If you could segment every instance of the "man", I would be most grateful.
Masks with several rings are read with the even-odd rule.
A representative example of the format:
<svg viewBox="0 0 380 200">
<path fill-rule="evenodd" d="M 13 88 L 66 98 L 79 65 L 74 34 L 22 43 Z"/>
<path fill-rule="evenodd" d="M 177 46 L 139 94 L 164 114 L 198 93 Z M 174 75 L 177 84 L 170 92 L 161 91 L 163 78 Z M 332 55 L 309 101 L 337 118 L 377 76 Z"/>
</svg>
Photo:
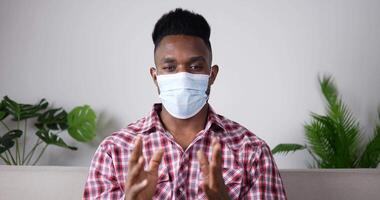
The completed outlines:
<svg viewBox="0 0 380 200">
<path fill-rule="evenodd" d="M 207 22 L 201 15 L 183 9 L 176 9 L 162 16 L 155 25 L 152 36 L 155 47 L 154 52 L 155 67 L 150 68 L 150 74 L 157 88 L 162 104 L 155 104 L 149 116 L 141 119 L 114 133 L 102 142 L 94 155 L 82 199 L 123 199 L 127 200 L 136 199 L 210 199 L 286 199 L 282 181 L 267 144 L 241 125 L 215 113 L 208 103 L 210 89 L 216 78 L 219 70 L 217 65 L 212 65 L 212 53 L 210 41 L 210 28 Z"/>
</svg>

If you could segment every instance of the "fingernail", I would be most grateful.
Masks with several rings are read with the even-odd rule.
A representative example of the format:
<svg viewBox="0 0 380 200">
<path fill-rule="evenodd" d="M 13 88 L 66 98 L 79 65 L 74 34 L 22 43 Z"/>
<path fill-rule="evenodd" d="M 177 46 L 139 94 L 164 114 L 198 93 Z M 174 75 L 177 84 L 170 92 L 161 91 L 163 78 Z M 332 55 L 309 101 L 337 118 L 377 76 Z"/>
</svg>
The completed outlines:
<svg viewBox="0 0 380 200">
<path fill-rule="evenodd" d="M 137 143 L 141 138 L 141 136 L 139 135 L 137 136 L 136 137 L 134 143 L 137 144 Z"/>
</svg>

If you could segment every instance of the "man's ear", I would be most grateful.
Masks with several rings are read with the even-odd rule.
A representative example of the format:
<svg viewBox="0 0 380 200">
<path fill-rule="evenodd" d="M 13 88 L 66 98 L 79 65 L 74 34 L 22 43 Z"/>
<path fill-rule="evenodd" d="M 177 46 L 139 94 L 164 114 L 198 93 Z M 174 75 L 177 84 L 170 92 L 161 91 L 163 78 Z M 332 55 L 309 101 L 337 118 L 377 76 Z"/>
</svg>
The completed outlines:
<svg viewBox="0 0 380 200">
<path fill-rule="evenodd" d="M 157 69 L 155 67 L 151 67 L 150 70 L 150 74 L 152 78 L 152 79 L 154 82 L 156 86 L 158 86 L 157 81 Z"/>
<path fill-rule="evenodd" d="M 219 69 L 218 65 L 213 65 L 210 70 L 210 84 L 211 86 L 214 82 L 218 74 Z"/>
<path fill-rule="evenodd" d="M 150 70 L 150 74 L 152 78 L 152 80 L 155 82 L 153 83 L 157 86 L 156 87 L 159 95 L 160 93 L 157 81 L 157 69 L 155 67 L 151 67 Z"/>
</svg>

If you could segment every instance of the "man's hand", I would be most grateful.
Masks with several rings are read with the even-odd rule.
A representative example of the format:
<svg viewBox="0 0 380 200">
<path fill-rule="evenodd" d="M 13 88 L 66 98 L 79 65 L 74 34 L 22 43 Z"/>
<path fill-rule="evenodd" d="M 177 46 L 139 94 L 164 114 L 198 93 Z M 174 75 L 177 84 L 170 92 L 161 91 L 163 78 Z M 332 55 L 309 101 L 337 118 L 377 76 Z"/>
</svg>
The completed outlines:
<svg viewBox="0 0 380 200">
<path fill-rule="evenodd" d="M 149 163 L 149 168 L 146 172 L 144 169 L 144 159 L 142 153 L 142 140 L 140 136 L 137 136 L 135 143 L 135 147 L 128 162 L 128 172 L 127 179 L 125 185 L 125 200 L 136 200 L 134 199 L 143 200 L 151 200 L 155 192 L 158 178 L 158 168 L 163 156 L 163 151 L 161 150 L 155 152 L 151 159 Z"/>
<path fill-rule="evenodd" d="M 203 174 L 203 182 L 201 186 L 209 200 L 219 199 L 224 200 L 229 200 L 230 198 L 227 191 L 227 187 L 225 186 L 222 174 L 221 147 L 219 140 L 213 137 L 211 145 L 212 147 L 212 159 L 210 163 L 204 153 L 200 149 L 197 153 L 198 160 L 200 164 L 201 171 Z"/>
</svg>

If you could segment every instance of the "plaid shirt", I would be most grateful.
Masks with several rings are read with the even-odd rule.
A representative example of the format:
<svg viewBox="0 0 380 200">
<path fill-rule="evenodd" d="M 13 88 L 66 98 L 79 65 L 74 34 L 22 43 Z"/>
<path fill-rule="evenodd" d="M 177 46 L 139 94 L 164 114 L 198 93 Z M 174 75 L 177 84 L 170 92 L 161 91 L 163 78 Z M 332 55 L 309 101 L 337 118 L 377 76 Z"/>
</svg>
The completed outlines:
<svg viewBox="0 0 380 200">
<path fill-rule="evenodd" d="M 137 135 L 141 135 L 143 140 L 143 155 L 147 164 L 154 152 L 161 148 L 164 150 L 163 159 L 159 167 L 157 188 L 153 198 L 161 200 L 172 199 L 207 199 L 200 186 L 202 176 L 196 154 L 198 150 L 202 149 L 206 156 L 211 160 L 211 136 L 217 136 L 220 140 L 222 151 L 222 165 L 224 181 L 231 199 L 287 199 L 280 175 L 267 144 L 241 125 L 215 113 L 210 106 L 208 117 L 205 129 L 199 132 L 187 149 L 183 150 L 170 133 L 164 129 L 159 119 L 159 114 L 162 104 L 155 104 L 150 115 L 135 122 L 105 138 L 99 146 L 93 157 L 83 195 L 83 199 L 124 199 L 125 183 L 128 171 L 128 161 L 132 152 L 134 139 Z"/>
</svg>

